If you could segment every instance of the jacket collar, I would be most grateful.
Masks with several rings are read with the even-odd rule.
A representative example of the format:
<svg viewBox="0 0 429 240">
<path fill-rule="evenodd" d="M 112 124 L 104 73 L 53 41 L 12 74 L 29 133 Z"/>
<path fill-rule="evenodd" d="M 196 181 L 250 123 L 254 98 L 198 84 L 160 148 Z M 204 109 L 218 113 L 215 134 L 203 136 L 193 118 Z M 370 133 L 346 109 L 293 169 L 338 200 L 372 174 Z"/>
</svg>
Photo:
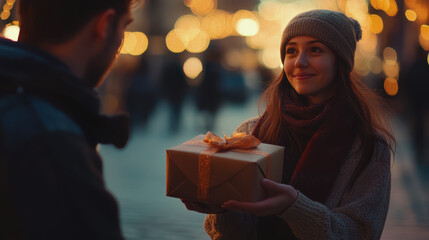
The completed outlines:
<svg viewBox="0 0 429 240">
<path fill-rule="evenodd" d="M 92 145 L 99 143 L 111 143 L 118 147 L 124 147 L 128 139 L 129 133 L 129 120 L 126 114 L 111 116 L 107 116 L 99 114 L 100 106 L 100 100 L 97 92 L 86 84 L 84 81 L 76 77 L 66 65 L 58 59 L 48 53 L 28 45 L 3 39 L 0 39 L 0 94 L 21 92 L 36 95 L 54 105 L 63 111 L 71 118 L 80 125 Z"/>
</svg>

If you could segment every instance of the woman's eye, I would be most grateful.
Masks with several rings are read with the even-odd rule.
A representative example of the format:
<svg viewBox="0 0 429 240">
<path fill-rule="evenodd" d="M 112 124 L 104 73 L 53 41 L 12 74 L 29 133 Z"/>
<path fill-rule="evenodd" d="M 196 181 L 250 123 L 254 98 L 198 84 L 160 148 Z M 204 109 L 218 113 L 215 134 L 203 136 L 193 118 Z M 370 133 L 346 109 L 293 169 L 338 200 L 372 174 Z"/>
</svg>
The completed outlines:
<svg viewBox="0 0 429 240">
<path fill-rule="evenodd" d="M 317 47 L 312 47 L 311 50 L 311 52 L 316 53 L 322 52 L 321 48 Z"/>
<path fill-rule="evenodd" d="M 296 52 L 297 51 L 293 48 L 288 48 L 286 51 L 287 54 L 292 54 Z"/>
</svg>

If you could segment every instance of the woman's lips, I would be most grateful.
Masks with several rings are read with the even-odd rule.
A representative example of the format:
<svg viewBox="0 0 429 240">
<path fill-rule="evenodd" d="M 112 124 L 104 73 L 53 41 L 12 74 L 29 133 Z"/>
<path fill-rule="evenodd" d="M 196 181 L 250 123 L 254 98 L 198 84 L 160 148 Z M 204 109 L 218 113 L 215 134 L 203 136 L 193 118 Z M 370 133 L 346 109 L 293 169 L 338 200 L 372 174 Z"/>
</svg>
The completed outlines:
<svg viewBox="0 0 429 240">
<path fill-rule="evenodd" d="M 315 76 L 315 74 L 293 74 L 293 77 L 299 80 L 302 80 Z"/>
</svg>

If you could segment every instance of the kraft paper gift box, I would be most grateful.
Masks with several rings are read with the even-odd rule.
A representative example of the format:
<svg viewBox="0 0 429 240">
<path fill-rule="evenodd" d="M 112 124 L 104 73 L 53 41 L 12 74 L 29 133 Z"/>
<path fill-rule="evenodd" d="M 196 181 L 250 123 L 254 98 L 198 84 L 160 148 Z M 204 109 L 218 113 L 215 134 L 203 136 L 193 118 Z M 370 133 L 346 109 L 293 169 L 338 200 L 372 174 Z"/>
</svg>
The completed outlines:
<svg viewBox="0 0 429 240">
<path fill-rule="evenodd" d="M 200 135 L 180 145 L 167 149 L 167 196 L 193 201 L 203 202 L 216 205 L 220 205 L 226 201 L 233 200 L 252 202 L 263 200 L 265 198 L 263 189 L 259 181 L 266 177 L 280 183 L 282 179 L 284 147 L 275 145 L 260 143 L 257 147 L 246 150 L 237 149 L 227 150 L 215 150 L 203 142 L 205 135 Z M 209 160 L 208 164 L 202 168 L 205 164 L 201 162 L 208 158 Z"/>
</svg>

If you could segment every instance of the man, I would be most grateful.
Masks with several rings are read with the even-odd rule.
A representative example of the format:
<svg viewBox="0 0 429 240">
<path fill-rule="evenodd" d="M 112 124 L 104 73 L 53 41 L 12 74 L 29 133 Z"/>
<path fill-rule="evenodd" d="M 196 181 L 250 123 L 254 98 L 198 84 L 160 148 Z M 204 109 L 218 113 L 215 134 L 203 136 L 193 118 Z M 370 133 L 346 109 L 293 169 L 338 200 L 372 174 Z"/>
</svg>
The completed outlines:
<svg viewBox="0 0 429 240">
<path fill-rule="evenodd" d="M 114 198 L 106 189 L 102 175 L 101 159 L 96 150 L 97 143 L 110 143 L 122 148 L 128 139 L 128 119 L 124 116 L 109 117 L 98 114 L 100 102 L 94 88 L 100 84 L 114 61 L 121 43 L 126 26 L 132 21 L 130 10 L 132 0 L 20 0 L 19 8 L 21 31 L 18 43 L 0 38 L 0 226 L 0 239 L 123 239 L 119 224 L 118 207 Z"/>
</svg>

